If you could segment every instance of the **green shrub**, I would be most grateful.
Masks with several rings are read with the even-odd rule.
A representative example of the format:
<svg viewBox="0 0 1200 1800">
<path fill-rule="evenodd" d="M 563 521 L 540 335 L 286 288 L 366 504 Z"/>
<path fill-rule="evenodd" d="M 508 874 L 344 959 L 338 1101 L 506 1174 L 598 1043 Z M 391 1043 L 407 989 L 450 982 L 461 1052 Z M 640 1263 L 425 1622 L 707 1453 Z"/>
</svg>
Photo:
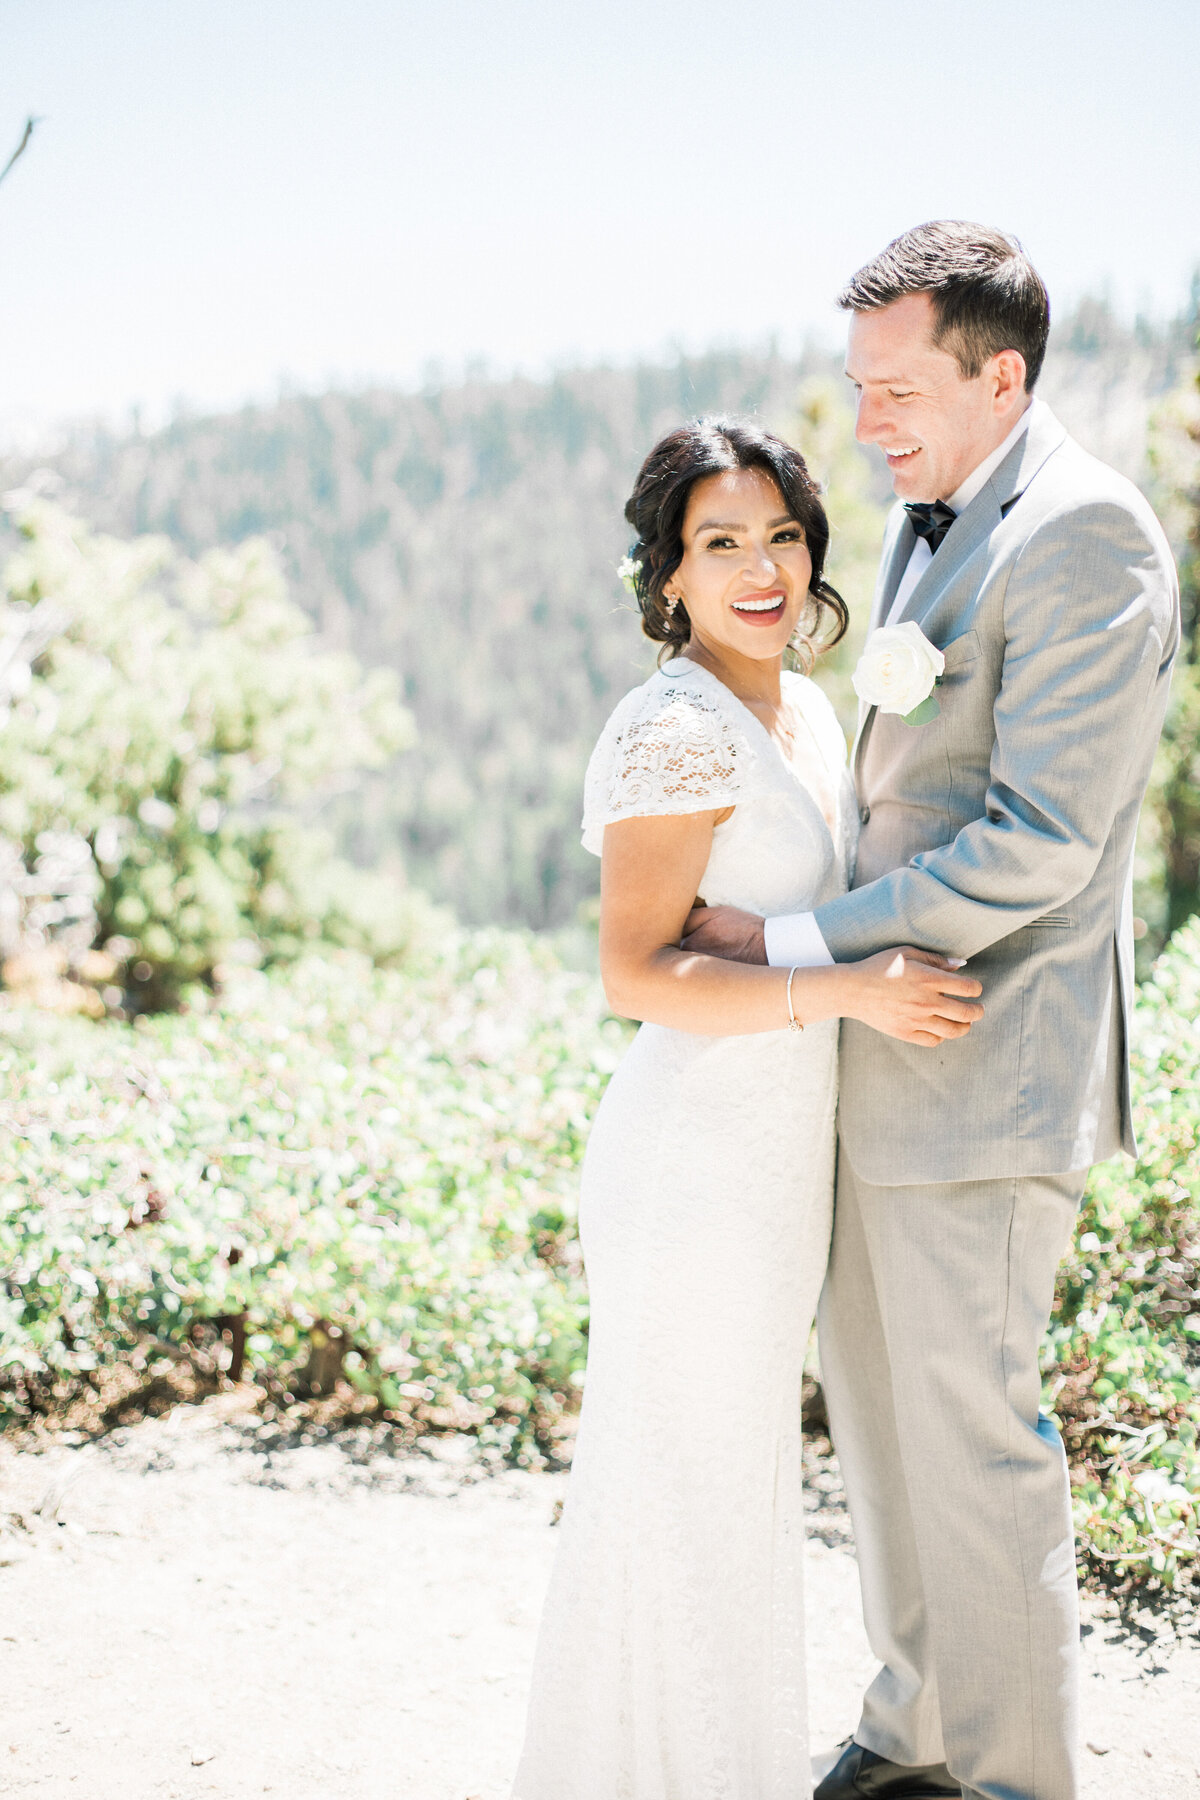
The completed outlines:
<svg viewBox="0 0 1200 1800">
<path fill-rule="evenodd" d="M 412 737 L 391 670 L 363 671 L 353 658 L 321 648 L 305 615 L 288 598 L 274 552 L 261 540 L 186 562 L 161 539 L 118 540 L 94 534 L 53 506 L 29 495 L 11 500 L 23 542 L 8 564 L 0 607 L 0 922 L 11 981 L 40 966 L 36 952 L 58 951 L 57 972 L 120 985 L 107 999 L 142 1011 L 175 1003 L 182 988 L 230 959 L 277 961 L 320 939 L 393 955 L 404 950 L 428 909 L 391 882 L 338 864 L 317 814 L 357 770 L 382 767 Z"/>
<path fill-rule="evenodd" d="M 1134 899 L 1148 929 L 1140 949 L 1142 960 L 1200 908 L 1200 370 L 1193 362 L 1184 381 L 1151 417 L 1148 450 L 1154 481 L 1153 499 L 1176 553 L 1180 573 L 1181 638 L 1168 709 L 1141 820 Z"/>
<path fill-rule="evenodd" d="M 1078 1531 L 1085 1563 L 1131 1581 L 1152 1578 L 1173 1587 L 1200 1555 L 1200 1057 L 1200 923 L 1194 920 L 1178 932 L 1139 992 L 1133 1050 L 1133 1103 L 1141 1153 L 1135 1166 L 1113 1161 L 1094 1170 L 1074 1247 L 1060 1274 L 1059 1307 L 1046 1344 L 1046 1397 L 1059 1416 L 1073 1466 Z"/>
<path fill-rule="evenodd" d="M 126 1023 L 57 1017 L 11 1002 L 0 1011 L 0 1271 L 0 1415 L 11 1422 L 114 1406 L 177 1362 L 246 1355 L 243 1374 L 277 1393 L 309 1398 L 343 1379 L 390 1416 L 424 1427 L 467 1427 L 516 1456 L 550 1446 L 578 1391 L 585 1357 L 587 1308 L 574 1227 L 576 1175 L 588 1124 L 627 1038 L 590 981 L 566 973 L 533 944 L 498 934 L 454 937 L 424 967 L 382 972 L 349 951 L 304 956 L 288 970 L 235 973 L 220 998 L 200 994 L 191 1010 Z M 1180 931 L 1137 1001 L 1133 1094 L 1142 1154 L 1135 1166 L 1115 1161 L 1094 1171 L 1045 1354 L 1046 1395 L 1062 1423 L 1072 1464 L 1083 1565 L 1110 1578 L 1177 1585 L 1197 1566 L 1200 1493 L 1200 928 Z"/>
<path fill-rule="evenodd" d="M 109 1406 L 185 1353 L 201 1354 L 214 1322 L 245 1347 L 245 1375 L 299 1395 L 344 1377 L 395 1417 L 470 1428 L 511 1449 L 548 1437 L 575 1393 L 584 1357 L 585 1299 L 573 1238 L 574 1180 L 585 1129 L 625 1034 L 604 1016 L 594 987 L 519 940 L 497 934 L 459 939 L 422 974 L 377 971 L 350 953 L 305 958 L 286 976 L 242 972 L 219 1001 L 129 1024 L 60 1018 L 15 1006 L 0 1014 L 3 1110 L 0 1339 L 0 1408 L 11 1422 L 66 1410 L 91 1391 Z"/>
</svg>

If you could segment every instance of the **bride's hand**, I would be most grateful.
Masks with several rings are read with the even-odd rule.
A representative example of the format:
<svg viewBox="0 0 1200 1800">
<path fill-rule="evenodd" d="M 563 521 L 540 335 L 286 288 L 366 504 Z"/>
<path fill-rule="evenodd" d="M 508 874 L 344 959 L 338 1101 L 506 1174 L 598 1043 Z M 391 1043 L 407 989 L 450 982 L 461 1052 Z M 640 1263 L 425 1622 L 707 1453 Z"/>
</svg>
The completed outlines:
<svg viewBox="0 0 1200 1800">
<path fill-rule="evenodd" d="M 949 959 L 909 947 L 880 952 L 854 965 L 858 993 L 852 1016 L 875 1029 L 906 1042 L 933 1047 L 948 1039 L 963 1037 L 983 1015 L 984 1008 L 975 1001 L 983 989 L 977 980 L 956 970 Z"/>
</svg>

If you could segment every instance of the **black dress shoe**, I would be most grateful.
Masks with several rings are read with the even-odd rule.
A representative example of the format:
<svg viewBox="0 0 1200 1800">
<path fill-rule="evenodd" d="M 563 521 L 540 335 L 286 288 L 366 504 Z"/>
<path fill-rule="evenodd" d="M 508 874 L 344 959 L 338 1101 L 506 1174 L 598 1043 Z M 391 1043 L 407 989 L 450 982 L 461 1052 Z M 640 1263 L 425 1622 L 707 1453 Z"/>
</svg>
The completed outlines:
<svg viewBox="0 0 1200 1800">
<path fill-rule="evenodd" d="M 815 1789 L 813 1800 L 961 1800 L 962 1789 L 943 1763 L 918 1767 L 898 1765 L 850 1740 L 836 1764 Z"/>
</svg>

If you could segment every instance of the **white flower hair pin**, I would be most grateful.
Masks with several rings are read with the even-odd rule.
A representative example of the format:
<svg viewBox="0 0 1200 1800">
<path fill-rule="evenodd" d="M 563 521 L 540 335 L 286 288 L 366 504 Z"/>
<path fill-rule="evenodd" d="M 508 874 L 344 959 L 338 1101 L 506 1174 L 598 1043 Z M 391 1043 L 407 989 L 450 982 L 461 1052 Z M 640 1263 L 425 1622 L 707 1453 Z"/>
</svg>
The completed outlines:
<svg viewBox="0 0 1200 1800">
<path fill-rule="evenodd" d="M 935 693 L 944 672 L 945 659 L 941 650 L 931 643 L 914 621 L 880 627 L 870 634 L 851 679 L 857 697 L 884 713 L 896 715 L 908 726 L 922 726 L 937 717 L 941 709 Z"/>
<path fill-rule="evenodd" d="M 618 578 L 630 593 L 636 593 L 636 580 L 642 569 L 642 563 L 627 554 L 618 565 L 616 571 Z"/>
</svg>

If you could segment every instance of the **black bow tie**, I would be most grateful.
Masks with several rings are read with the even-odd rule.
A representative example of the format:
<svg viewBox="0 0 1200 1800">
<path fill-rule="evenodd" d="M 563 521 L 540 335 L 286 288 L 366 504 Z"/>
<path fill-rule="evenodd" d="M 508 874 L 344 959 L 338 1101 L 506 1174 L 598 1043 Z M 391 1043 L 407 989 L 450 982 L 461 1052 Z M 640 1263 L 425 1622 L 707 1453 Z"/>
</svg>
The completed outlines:
<svg viewBox="0 0 1200 1800">
<path fill-rule="evenodd" d="M 936 553 L 957 515 L 940 500 L 930 503 L 906 503 L 905 507 L 916 535 L 927 540 L 932 554 Z"/>
</svg>

